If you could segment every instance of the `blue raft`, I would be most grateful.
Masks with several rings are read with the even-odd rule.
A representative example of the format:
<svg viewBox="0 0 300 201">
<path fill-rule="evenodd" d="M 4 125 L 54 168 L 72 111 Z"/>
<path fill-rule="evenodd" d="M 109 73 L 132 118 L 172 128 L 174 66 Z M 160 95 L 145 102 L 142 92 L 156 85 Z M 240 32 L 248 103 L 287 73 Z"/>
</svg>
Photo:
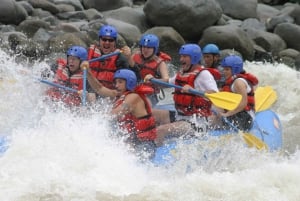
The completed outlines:
<svg viewBox="0 0 300 201">
<path fill-rule="evenodd" d="M 259 144 L 259 149 L 263 148 L 272 151 L 280 150 L 282 147 L 282 127 L 281 122 L 277 114 L 270 109 L 262 111 L 256 113 L 255 120 L 253 125 L 249 132 L 243 134 L 245 141 L 245 145 L 252 146 Z M 157 149 L 155 156 L 152 161 L 156 165 L 164 165 L 168 164 L 174 160 L 172 154 L 176 149 L 177 144 L 176 141 L 171 141 L 165 144 Z M 212 130 L 207 133 L 208 136 L 221 137 L 230 134 L 235 134 L 239 133 L 231 130 L 220 130 L 216 131 Z M 166 107 L 170 109 L 170 105 L 166 106 L 157 106 L 161 109 L 166 109 Z"/>
</svg>

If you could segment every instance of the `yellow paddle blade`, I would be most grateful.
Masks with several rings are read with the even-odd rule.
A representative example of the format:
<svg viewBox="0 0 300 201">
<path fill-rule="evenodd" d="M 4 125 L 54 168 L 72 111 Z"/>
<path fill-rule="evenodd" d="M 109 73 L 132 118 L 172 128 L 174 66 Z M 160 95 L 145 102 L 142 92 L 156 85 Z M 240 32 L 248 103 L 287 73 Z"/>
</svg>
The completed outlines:
<svg viewBox="0 0 300 201">
<path fill-rule="evenodd" d="M 255 136 L 249 133 L 243 133 L 243 137 L 249 147 L 254 147 L 258 149 L 258 150 L 267 149 L 268 146 L 262 141 Z"/>
<path fill-rule="evenodd" d="M 266 86 L 264 87 L 258 87 L 255 92 L 255 111 L 257 112 L 265 110 L 269 108 L 277 99 L 277 95 L 276 90 L 275 92 L 271 86 Z"/>
<path fill-rule="evenodd" d="M 215 106 L 228 110 L 232 110 L 236 108 L 239 105 L 242 98 L 243 97 L 239 94 L 228 92 L 218 92 L 216 93 L 205 93 L 205 97 L 207 97 Z"/>
</svg>

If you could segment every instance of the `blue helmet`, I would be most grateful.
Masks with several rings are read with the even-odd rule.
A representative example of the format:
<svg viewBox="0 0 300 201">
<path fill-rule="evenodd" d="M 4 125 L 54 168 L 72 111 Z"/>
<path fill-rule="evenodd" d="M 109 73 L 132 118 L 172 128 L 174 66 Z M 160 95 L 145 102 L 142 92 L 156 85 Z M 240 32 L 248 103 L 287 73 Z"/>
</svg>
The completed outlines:
<svg viewBox="0 0 300 201">
<path fill-rule="evenodd" d="M 200 46 L 196 44 L 184 44 L 186 45 L 182 45 L 179 51 L 179 54 L 182 55 L 189 55 L 191 58 L 191 64 L 198 64 L 200 61 L 202 57 L 202 54 Z"/>
<path fill-rule="evenodd" d="M 130 70 L 126 69 L 119 69 L 121 70 L 117 70 L 114 74 L 114 79 L 118 78 L 123 79 L 127 80 L 126 81 L 126 89 L 130 91 L 131 91 L 136 87 L 137 83 L 137 78 L 134 72 Z"/>
<path fill-rule="evenodd" d="M 106 36 L 114 38 L 116 41 L 118 33 L 117 32 L 116 28 L 110 25 L 106 25 L 102 26 L 99 30 L 98 35 L 100 37 L 102 37 Z"/>
<path fill-rule="evenodd" d="M 223 67 L 230 67 L 232 71 L 232 74 L 235 75 L 240 73 L 243 69 L 243 61 L 241 57 L 236 55 L 230 55 L 226 57 L 222 60 L 221 65 Z"/>
<path fill-rule="evenodd" d="M 218 54 L 216 55 L 220 54 L 220 52 L 218 46 L 214 44 L 207 44 L 203 49 L 203 54 Z"/>
<path fill-rule="evenodd" d="M 67 56 L 73 56 L 77 57 L 82 61 L 87 60 L 88 54 L 87 50 L 83 47 L 79 46 L 72 46 L 68 49 L 67 54 Z"/>
<path fill-rule="evenodd" d="M 156 35 L 152 34 L 146 34 L 142 36 L 139 43 L 140 46 L 149 47 L 154 48 L 154 53 L 155 55 L 158 51 L 159 45 L 159 39 Z"/>
</svg>

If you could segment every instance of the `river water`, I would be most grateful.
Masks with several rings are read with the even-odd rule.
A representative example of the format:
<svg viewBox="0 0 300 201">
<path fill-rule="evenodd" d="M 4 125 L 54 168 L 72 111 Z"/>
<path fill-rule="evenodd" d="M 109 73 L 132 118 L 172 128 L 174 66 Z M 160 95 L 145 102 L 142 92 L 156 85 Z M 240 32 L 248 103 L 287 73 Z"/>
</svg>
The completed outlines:
<svg viewBox="0 0 300 201">
<path fill-rule="evenodd" d="M 178 150 L 180 156 L 178 161 L 171 167 L 157 167 L 150 163 L 141 164 L 136 158 L 118 138 L 114 138 L 105 112 L 90 112 L 84 115 L 77 115 L 61 108 L 54 112 L 43 100 L 43 92 L 49 87 L 34 78 L 40 74 L 41 69 L 50 67 L 44 62 L 32 64 L 18 64 L 0 49 L 0 135 L 8 135 L 10 140 L 8 149 L 0 158 L 0 201 L 7 201 L 180 201 L 299 201 L 300 193 L 298 189 L 300 185 L 300 152 L 297 147 L 300 143 L 299 124 L 300 118 L 299 105 L 300 93 L 299 89 L 300 81 L 300 74 L 282 64 L 245 63 L 245 69 L 258 76 L 261 86 L 270 85 L 278 92 L 278 99 L 272 108 L 280 117 L 283 127 L 283 149 L 277 152 L 271 153 L 248 148 L 242 145 L 240 138 L 228 140 L 224 143 L 211 145 L 211 142 Z M 201 155 L 203 149 L 209 150 L 217 146 L 223 150 L 200 165 L 193 164 Z M 192 167 L 192 171 L 186 171 L 187 163 Z M 80 113 L 84 114 L 84 108 Z"/>
</svg>

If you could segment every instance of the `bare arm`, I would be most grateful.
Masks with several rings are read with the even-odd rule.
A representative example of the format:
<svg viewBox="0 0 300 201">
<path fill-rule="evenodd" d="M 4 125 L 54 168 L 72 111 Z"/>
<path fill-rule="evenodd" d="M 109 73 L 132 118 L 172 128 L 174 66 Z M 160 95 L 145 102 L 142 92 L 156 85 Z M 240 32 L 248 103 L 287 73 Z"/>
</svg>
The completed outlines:
<svg viewBox="0 0 300 201">
<path fill-rule="evenodd" d="M 159 66 L 158 67 L 159 72 L 161 76 L 160 80 L 159 78 L 158 80 L 165 82 L 167 82 L 168 84 L 169 80 L 169 75 L 168 68 L 165 62 L 161 62 Z M 144 78 L 144 82 L 150 82 L 150 78 L 151 79 L 155 77 L 151 74 L 147 74 Z"/>
<path fill-rule="evenodd" d="M 124 46 L 122 49 L 123 54 L 127 59 L 130 67 L 134 67 L 135 61 L 134 63 L 133 56 L 131 50 L 128 46 Z"/>
<path fill-rule="evenodd" d="M 233 110 L 227 112 L 222 116 L 231 116 L 239 112 L 243 111 L 247 104 L 248 99 L 247 92 L 247 87 L 246 83 L 239 79 L 237 79 L 234 83 L 234 89 L 235 93 L 241 94 L 242 95 L 242 99 L 239 105 Z"/>
<path fill-rule="evenodd" d="M 167 64 L 166 64 L 164 61 L 160 63 L 158 67 L 159 73 L 160 71 L 161 79 L 162 81 L 167 82 L 168 82 L 169 78 L 169 73 Z"/>
</svg>

